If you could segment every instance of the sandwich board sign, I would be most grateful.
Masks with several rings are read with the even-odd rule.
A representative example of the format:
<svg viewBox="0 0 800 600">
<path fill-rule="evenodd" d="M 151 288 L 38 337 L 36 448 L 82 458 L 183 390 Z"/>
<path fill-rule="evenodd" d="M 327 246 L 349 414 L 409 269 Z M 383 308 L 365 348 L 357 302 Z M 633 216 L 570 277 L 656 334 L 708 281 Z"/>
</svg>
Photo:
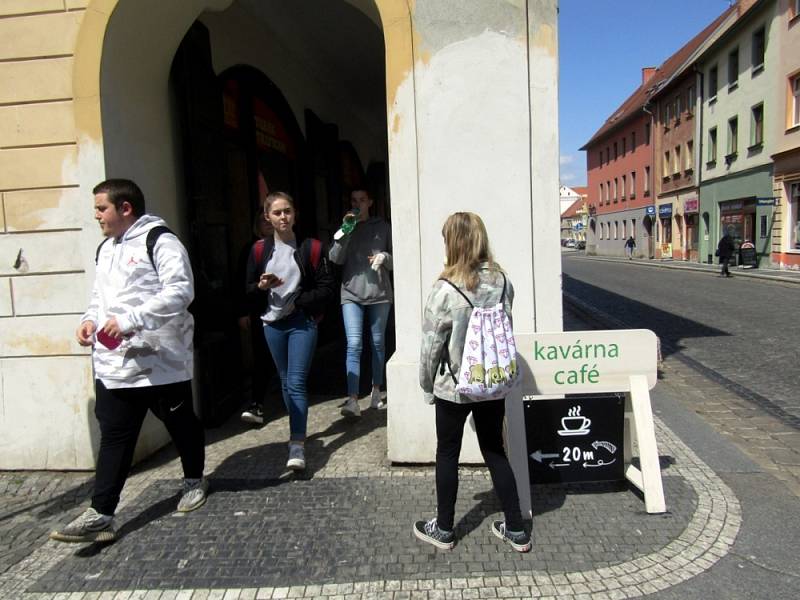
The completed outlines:
<svg viewBox="0 0 800 600">
<path fill-rule="evenodd" d="M 635 329 L 536 333 L 520 336 L 517 345 L 521 377 L 520 390 L 525 408 L 528 462 L 531 480 L 535 482 L 544 468 L 561 473 L 562 479 L 551 473 L 553 480 L 593 481 L 624 477 L 643 492 L 647 513 L 662 513 L 666 511 L 649 391 L 657 382 L 657 338 L 651 330 Z M 634 444 L 638 450 L 639 466 L 632 464 Z"/>
</svg>

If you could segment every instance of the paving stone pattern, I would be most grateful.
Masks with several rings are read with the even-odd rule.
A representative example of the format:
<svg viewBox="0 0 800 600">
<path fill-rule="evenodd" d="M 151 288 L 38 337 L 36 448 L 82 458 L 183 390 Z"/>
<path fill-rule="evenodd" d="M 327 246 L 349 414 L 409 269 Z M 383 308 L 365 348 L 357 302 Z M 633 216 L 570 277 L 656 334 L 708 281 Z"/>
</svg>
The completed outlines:
<svg viewBox="0 0 800 600">
<path fill-rule="evenodd" d="M 500 506 L 487 479 L 471 478 L 460 485 L 456 533 L 460 542 L 451 554 L 419 543 L 411 534 L 411 522 L 430 513 L 435 503 L 433 478 L 408 479 L 346 478 L 294 481 L 214 480 L 216 489 L 203 511 L 182 517 L 150 510 L 151 515 L 120 515 L 121 524 L 132 517 L 143 524 L 135 530 L 127 524 L 126 538 L 91 559 L 72 555 L 31 586 L 30 591 L 96 591 L 114 589 L 170 589 L 189 582 L 196 587 L 218 588 L 345 583 L 360 580 L 447 578 L 473 576 L 493 577 L 537 568 L 552 573 L 608 566 L 648 555 L 663 547 L 684 530 L 698 500 L 682 478 L 665 477 L 666 493 L 671 500 L 671 513 L 656 517 L 643 512 L 640 499 L 623 485 L 541 486 L 534 489 L 535 549 L 529 554 L 513 553 L 489 532 L 491 518 L 502 518 Z M 173 481 L 151 484 L 133 504 L 137 507 L 156 507 L 176 489 Z"/>
</svg>

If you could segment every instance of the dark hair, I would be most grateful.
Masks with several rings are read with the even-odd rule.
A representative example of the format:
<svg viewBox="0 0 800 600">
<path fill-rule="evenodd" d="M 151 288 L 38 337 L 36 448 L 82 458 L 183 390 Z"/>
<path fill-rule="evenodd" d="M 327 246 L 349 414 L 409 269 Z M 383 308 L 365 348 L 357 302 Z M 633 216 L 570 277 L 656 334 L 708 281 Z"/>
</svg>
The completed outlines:
<svg viewBox="0 0 800 600">
<path fill-rule="evenodd" d="M 138 217 L 146 213 L 144 196 L 137 184 L 130 180 L 126 179 L 117 178 L 115 179 L 108 179 L 96 185 L 93 190 L 93 194 L 97 195 L 103 193 L 107 194 L 110 202 L 114 205 L 118 212 L 124 202 L 128 202 L 132 208 L 134 216 Z"/>
<path fill-rule="evenodd" d="M 355 186 L 350 189 L 349 195 L 351 196 L 354 192 L 362 191 L 365 192 L 368 198 L 374 200 L 373 194 L 369 188 L 364 185 L 359 186 Z"/>
</svg>

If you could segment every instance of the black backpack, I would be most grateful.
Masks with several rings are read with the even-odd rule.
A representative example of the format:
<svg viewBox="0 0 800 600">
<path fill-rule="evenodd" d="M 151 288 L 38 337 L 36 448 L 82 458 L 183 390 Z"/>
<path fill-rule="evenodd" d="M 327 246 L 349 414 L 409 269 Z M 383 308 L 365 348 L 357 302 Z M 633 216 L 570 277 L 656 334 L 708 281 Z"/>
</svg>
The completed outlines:
<svg viewBox="0 0 800 600">
<path fill-rule="evenodd" d="M 154 248 L 159 237 L 165 233 L 170 233 L 175 234 L 166 226 L 161 225 L 152 228 L 148 231 L 146 239 L 146 248 L 149 259 L 154 270 L 157 272 L 153 256 Z M 98 246 L 96 252 L 95 263 L 97 264 L 102 246 L 107 242 L 109 238 L 105 238 Z"/>
</svg>

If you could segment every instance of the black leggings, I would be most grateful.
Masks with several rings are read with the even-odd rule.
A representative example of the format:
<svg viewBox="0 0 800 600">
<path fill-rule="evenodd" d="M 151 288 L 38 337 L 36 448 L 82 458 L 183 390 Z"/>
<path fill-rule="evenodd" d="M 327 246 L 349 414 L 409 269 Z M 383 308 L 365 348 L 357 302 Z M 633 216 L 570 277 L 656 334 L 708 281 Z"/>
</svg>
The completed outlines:
<svg viewBox="0 0 800 600">
<path fill-rule="evenodd" d="M 118 504 L 121 492 L 130 470 L 137 441 L 148 408 L 163 422 L 179 452 L 185 477 L 195 479 L 203 477 L 205 451 L 204 428 L 193 412 L 192 390 L 190 381 L 148 387 L 107 389 L 100 380 L 96 380 L 96 401 L 95 414 L 99 422 L 101 435 L 92 507 L 102 514 L 113 515 Z"/>
<path fill-rule="evenodd" d="M 478 442 L 485 462 L 490 472 L 495 491 L 499 497 L 504 512 L 507 530 L 520 531 L 523 527 L 515 478 L 503 448 L 502 429 L 505 412 L 505 400 L 499 400 L 459 404 L 436 398 L 436 423 L 437 443 L 436 462 L 437 522 L 440 529 L 453 530 L 455 506 L 458 489 L 458 461 L 462 444 L 464 424 L 469 414 L 473 414 Z"/>
</svg>

